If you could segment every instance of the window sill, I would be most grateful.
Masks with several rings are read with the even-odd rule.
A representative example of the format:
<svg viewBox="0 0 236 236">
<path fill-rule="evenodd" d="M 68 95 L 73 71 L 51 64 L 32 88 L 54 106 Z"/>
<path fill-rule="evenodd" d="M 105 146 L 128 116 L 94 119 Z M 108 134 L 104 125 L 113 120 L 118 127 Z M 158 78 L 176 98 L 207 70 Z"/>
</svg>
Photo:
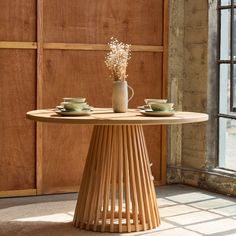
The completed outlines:
<svg viewBox="0 0 236 236">
<path fill-rule="evenodd" d="M 231 178 L 236 180 L 236 171 L 234 171 L 223 169 L 218 167 L 211 169 L 199 169 L 184 167 L 178 167 L 170 165 L 169 164 L 168 168 L 173 169 L 178 169 L 182 171 L 198 172 L 199 173 L 205 174 L 218 176 Z"/>
<path fill-rule="evenodd" d="M 217 167 L 209 171 L 209 173 L 214 172 L 212 173 L 218 174 L 222 176 L 235 178 L 236 180 L 236 171 L 224 169 Z"/>
</svg>

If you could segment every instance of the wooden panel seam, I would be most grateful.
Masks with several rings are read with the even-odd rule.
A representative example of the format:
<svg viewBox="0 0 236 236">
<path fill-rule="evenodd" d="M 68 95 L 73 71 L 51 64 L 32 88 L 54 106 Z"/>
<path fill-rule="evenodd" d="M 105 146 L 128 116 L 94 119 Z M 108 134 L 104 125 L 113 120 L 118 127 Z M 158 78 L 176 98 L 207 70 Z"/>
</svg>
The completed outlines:
<svg viewBox="0 0 236 236">
<path fill-rule="evenodd" d="M 61 187 L 56 187 L 44 188 L 42 193 L 41 194 L 50 194 L 63 193 L 67 193 L 69 192 L 74 193 L 78 193 L 80 188 L 80 186 L 59 186 Z M 40 193 L 39 194 L 37 190 L 37 195 L 39 195 Z"/>
<path fill-rule="evenodd" d="M 37 109 L 38 109 L 42 108 L 43 86 L 43 0 L 37 0 L 37 40 L 38 44 L 37 51 Z M 37 121 L 36 130 L 36 182 L 37 194 L 42 194 L 43 176 L 43 168 L 42 164 L 43 158 L 43 124 L 38 122 Z"/>
<path fill-rule="evenodd" d="M 85 50 L 100 51 L 104 51 L 109 50 L 108 46 L 105 44 L 90 44 L 70 43 L 43 43 L 39 46 L 43 48 L 44 49 L 52 49 L 57 50 L 55 49 L 68 50 Z M 0 41 L 0 48 L 15 49 L 36 49 L 39 47 L 37 43 L 38 42 L 20 42 L 4 41 Z M 131 50 L 135 52 L 163 52 L 163 46 L 142 45 L 131 45 Z"/>
<path fill-rule="evenodd" d="M 96 51 L 96 50 L 100 51 L 109 50 L 109 48 L 107 44 L 89 44 L 71 43 L 44 43 L 44 46 L 42 46 L 46 49 L 55 49 L 74 50 L 92 50 Z M 163 46 L 141 45 L 131 45 L 131 51 L 138 51 L 163 52 Z"/>
<path fill-rule="evenodd" d="M 163 70 L 162 89 L 162 97 L 166 99 L 167 93 L 167 89 L 168 69 L 168 28 L 169 24 L 168 19 L 168 0 L 164 0 L 163 17 L 163 65 Z M 167 142 L 167 127 L 162 125 L 161 130 L 161 164 L 160 168 L 161 174 L 161 179 L 158 185 L 162 185 L 166 184 L 166 170 L 167 146 L 166 148 Z"/>
<path fill-rule="evenodd" d="M 164 99 L 167 95 L 167 86 L 168 72 L 167 68 L 168 70 L 168 24 L 169 26 L 168 19 L 168 0 L 164 0 L 164 8 L 163 10 L 164 14 L 163 19 L 164 17 L 163 24 L 163 60 L 163 71 L 162 88 L 162 97 L 164 97 Z"/>
<path fill-rule="evenodd" d="M 36 195 L 36 189 L 26 189 L 24 190 L 14 190 L 0 191 L 0 198 L 7 197 L 25 196 L 29 196 Z"/>
<path fill-rule="evenodd" d="M 5 49 L 37 49 L 37 42 L 20 42 L 4 41 L 0 41 L 0 48 Z"/>
</svg>

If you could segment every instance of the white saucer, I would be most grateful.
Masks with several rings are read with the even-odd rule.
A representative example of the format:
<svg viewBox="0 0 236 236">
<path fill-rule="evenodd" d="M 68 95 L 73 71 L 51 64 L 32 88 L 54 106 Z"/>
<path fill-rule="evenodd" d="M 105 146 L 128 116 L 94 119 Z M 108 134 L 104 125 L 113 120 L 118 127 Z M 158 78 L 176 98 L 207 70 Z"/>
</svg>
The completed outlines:
<svg viewBox="0 0 236 236">
<path fill-rule="evenodd" d="M 90 111 L 67 111 L 55 110 L 56 113 L 63 116 L 87 116 L 92 114 L 92 112 Z"/>
<path fill-rule="evenodd" d="M 146 116 L 173 116 L 175 113 L 175 111 L 150 111 L 140 110 L 140 113 Z"/>
</svg>

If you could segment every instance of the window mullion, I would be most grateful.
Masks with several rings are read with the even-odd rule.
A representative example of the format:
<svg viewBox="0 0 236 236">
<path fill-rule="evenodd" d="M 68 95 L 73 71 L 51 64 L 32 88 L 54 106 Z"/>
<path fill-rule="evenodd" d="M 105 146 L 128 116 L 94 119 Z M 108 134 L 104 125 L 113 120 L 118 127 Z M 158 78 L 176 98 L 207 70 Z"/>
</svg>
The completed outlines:
<svg viewBox="0 0 236 236">
<path fill-rule="evenodd" d="M 230 33 L 230 111 L 232 112 L 236 112 L 235 100 L 235 90 L 234 73 L 234 61 L 233 54 L 234 42 L 233 38 L 234 34 L 234 5 L 231 1 L 231 14 L 230 18 L 231 18 L 230 24 L 231 28 Z"/>
</svg>

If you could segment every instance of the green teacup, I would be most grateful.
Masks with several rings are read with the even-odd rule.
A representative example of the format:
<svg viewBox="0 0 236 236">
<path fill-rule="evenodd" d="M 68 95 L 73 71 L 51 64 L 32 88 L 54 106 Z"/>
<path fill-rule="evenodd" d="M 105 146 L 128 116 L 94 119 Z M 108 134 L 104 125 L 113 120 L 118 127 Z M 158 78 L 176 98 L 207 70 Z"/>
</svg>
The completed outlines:
<svg viewBox="0 0 236 236">
<path fill-rule="evenodd" d="M 168 111 L 173 110 L 174 103 L 149 103 L 149 105 L 153 111 Z"/>
<path fill-rule="evenodd" d="M 88 103 L 82 102 L 63 102 L 61 103 L 63 107 L 67 110 L 71 110 L 78 111 L 83 110 L 81 109 L 86 108 L 90 106 L 86 104 Z"/>
</svg>

